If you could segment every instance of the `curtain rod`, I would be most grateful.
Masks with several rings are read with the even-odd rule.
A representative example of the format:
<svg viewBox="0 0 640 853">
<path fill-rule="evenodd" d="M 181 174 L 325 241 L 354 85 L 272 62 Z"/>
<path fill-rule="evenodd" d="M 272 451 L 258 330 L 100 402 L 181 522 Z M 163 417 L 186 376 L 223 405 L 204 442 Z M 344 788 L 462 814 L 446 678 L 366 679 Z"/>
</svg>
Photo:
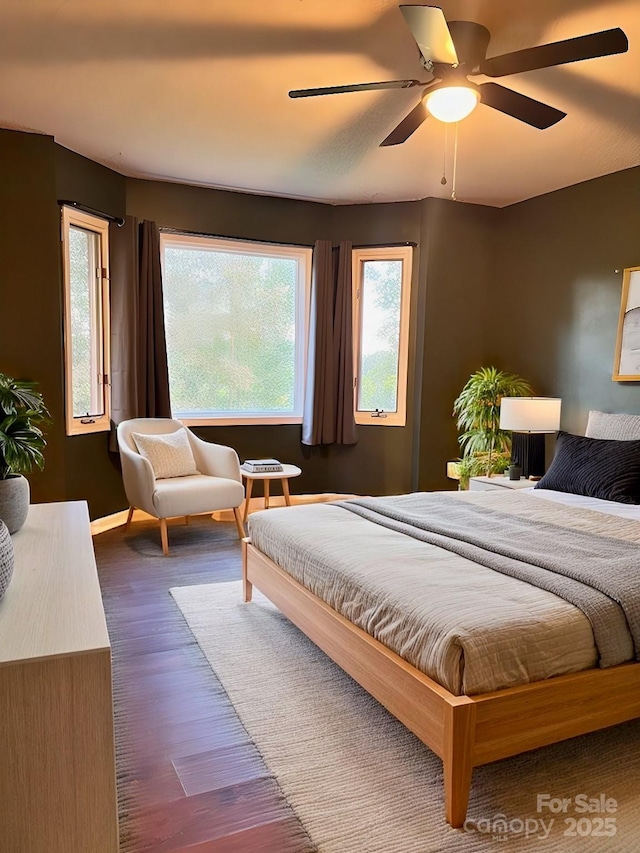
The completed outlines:
<svg viewBox="0 0 640 853">
<path fill-rule="evenodd" d="M 263 243 L 267 245 L 290 246 L 298 248 L 313 248 L 313 245 L 269 240 L 261 240 L 252 238 L 240 237 L 234 237 L 227 235 L 213 234 L 195 231 L 190 231 L 168 227 L 159 227 L 162 233 L 209 238 L 231 240 L 231 241 L 255 243 Z M 353 246 L 354 249 L 377 248 L 391 248 L 403 246 L 409 246 L 415 248 L 419 245 L 415 242 L 392 242 L 388 243 L 369 244 Z"/>
<path fill-rule="evenodd" d="M 255 238 L 238 237 L 187 230 L 168 227 L 160 227 L 160 232 L 165 233 L 188 236 L 228 240 L 238 242 L 259 243 L 263 243 L 267 245 L 290 246 L 297 248 L 313 248 L 312 245 L 280 241 L 253 239 Z"/>
<path fill-rule="evenodd" d="M 409 247 L 417 248 L 418 243 L 411 241 L 404 241 L 402 242 L 395 242 L 372 244 L 354 245 L 353 249 L 382 248 L 386 248 Z"/>
<path fill-rule="evenodd" d="M 63 206 L 68 206 L 81 211 L 98 217 L 114 223 L 119 227 L 122 227 L 125 223 L 125 219 L 121 217 L 118 217 L 102 212 L 90 207 L 74 201 L 68 200 L 58 200 L 58 205 Z"/>
</svg>

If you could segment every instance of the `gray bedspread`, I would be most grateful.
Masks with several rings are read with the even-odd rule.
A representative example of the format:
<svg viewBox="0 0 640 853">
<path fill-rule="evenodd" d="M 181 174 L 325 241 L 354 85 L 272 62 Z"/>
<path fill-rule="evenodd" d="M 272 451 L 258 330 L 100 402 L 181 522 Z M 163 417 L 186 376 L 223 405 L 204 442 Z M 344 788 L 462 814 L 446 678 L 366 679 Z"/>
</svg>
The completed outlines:
<svg viewBox="0 0 640 853">
<path fill-rule="evenodd" d="M 601 667 L 617 665 L 638 654 L 640 647 L 640 580 L 639 549 L 635 543 L 562 527 L 512 515 L 484 506 L 468 504 L 446 494 L 418 493 L 390 498 L 355 499 L 336 504 L 372 521 L 472 560 L 489 568 L 553 593 L 578 607 L 591 622 Z"/>
<path fill-rule="evenodd" d="M 249 531 L 253 544 L 328 605 L 454 693 L 479 694 L 636 657 L 629 620 L 637 636 L 636 598 L 640 576 L 640 523 L 574 507 L 569 507 L 503 488 L 485 492 L 457 492 L 403 496 L 334 504 L 313 504 L 258 512 L 249 517 Z M 424 528 L 432 501 L 446 506 L 450 536 L 444 536 L 442 517 L 429 534 Z M 565 575 L 556 570 L 556 556 L 566 557 Z M 615 628 L 607 630 L 604 620 L 611 614 Z M 615 591 L 614 578 L 622 582 L 623 589 Z M 616 638 L 602 637 L 610 630 L 616 633 Z M 534 574 L 545 575 L 535 586 Z M 484 543 L 477 540 L 483 527 Z M 583 579 L 572 576 L 582 569 Z M 471 523 L 478 529 L 464 532 Z"/>
</svg>

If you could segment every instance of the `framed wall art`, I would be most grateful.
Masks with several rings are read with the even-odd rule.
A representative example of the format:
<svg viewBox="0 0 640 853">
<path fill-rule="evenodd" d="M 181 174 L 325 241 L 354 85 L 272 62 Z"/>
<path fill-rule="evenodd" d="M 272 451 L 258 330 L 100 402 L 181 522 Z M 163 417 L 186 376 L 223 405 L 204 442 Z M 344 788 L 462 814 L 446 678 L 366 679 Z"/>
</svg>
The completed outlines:
<svg viewBox="0 0 640 853">
<path fill-rule="evenodd" d="M 624 269 L 621 301 L 616 344 L 616 348 L 612 381 L 633 381 L 640 382 L 640 266 Z"/>
</svg>

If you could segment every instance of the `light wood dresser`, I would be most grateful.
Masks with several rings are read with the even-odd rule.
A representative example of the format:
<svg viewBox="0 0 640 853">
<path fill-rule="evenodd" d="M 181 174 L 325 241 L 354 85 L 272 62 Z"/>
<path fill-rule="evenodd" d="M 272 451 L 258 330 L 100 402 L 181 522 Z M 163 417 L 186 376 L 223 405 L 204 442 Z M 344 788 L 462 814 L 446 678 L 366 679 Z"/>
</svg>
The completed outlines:
<svg viewBox="0 0 640 853">
<path fill-rule="evenodd" d="M 15 567 L 13 578 L 0 605 L 0 850 L 7 853 L 117 853 L 118 842 L 110 647 L 91 540 L 87 508 L 84 502 L 32 505 L 25 526 L 13 536 Z"/>
</svg>

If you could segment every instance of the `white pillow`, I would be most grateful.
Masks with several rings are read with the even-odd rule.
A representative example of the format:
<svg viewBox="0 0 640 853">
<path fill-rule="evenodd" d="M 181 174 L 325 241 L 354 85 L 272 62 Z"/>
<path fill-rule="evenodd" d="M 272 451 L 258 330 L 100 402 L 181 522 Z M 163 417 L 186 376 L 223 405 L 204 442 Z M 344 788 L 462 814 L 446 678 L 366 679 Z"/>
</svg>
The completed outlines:
<svg viewBox="0 0 640 853">
<path fill-rule="evenodd" d="M 617 413 L 611 414 L 598 411 L 590 411 L 585 436 L 592 438 L 624 441 L 629 440 L 640 440 L 640 415 Z"/>
<path fill-rule="evenodd" d="M 132 433 L 132 437 L 140 454 L 150 462 L 156 479 L 174 478 L 198 474 L 188 435 L 183 427 L 174 432 L 156 435 Z"/>
</svg>

